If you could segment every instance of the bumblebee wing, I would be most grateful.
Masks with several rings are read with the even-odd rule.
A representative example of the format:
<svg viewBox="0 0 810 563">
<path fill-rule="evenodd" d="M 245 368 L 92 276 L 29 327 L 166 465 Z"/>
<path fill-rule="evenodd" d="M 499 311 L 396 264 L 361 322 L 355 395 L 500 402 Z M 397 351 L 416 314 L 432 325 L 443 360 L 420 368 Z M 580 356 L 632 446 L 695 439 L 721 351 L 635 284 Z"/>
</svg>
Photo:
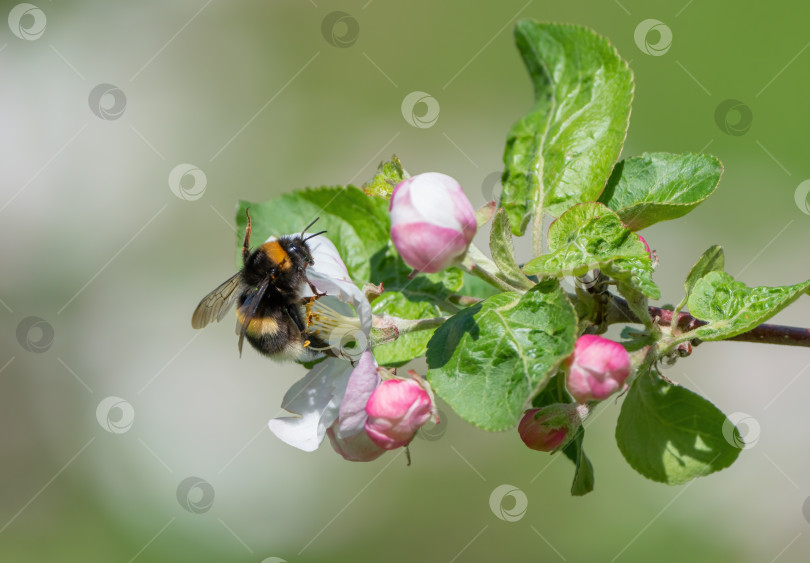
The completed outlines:
<svg viewBox="0 0 810 563">
<path fill-rule="evenodd" d="M 241 284 L 241 280 L 240 273 L 237 273 L 219 286 L 202 299 L 193 313 L 191 322 L 194 329 L 199 329 L 205 327 L 216 319 L 217 321 L 221 320 L 234 303 L 239 294 L 237 290 Z"/>
<path fill-rule="evenodd" d="M 262 281 L 254 291 L 252 295 L 246 300 L 243 306 L 244 310 L 239 309 L 242 314 L 242 322 L 237 325 L 237 331 L 239 335 L 238 346 L 239 353 L 241 358 L 243 341 L 247 332 L 248 326 L 255 315 L 262 300 L 270 284 L 271 279 L 269 277 Z"/>
</svg>

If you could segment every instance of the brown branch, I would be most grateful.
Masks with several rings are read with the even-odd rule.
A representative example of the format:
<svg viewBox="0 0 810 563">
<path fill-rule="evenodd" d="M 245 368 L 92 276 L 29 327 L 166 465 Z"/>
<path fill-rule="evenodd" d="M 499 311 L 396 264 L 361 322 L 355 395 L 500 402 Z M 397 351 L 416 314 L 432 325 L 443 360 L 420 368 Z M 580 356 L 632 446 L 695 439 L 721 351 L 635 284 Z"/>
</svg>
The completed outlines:
<svg viewBox="0 0 810 563">
<path fill-rule="evenodd" d="M 751 330 L 726 340 L 805 347 L 810 347 L 810 329 L 806 328 L 769 324 L 762 324 Z M 608 323 L 625 322 L 639 323 L 640 321 L 630 309 L 626 301 L 619 297 L 613 296 L 609 303 L 608 316 Z M 682 312 L 678 314 L 677 327 L 686 332 L 708 323 L 699 320 L 687 313 Z M 651 306 L 648 311 L 656 323 L 662 326 L 670 326 L 672 319 L 673 311 Z"/>
</svg>

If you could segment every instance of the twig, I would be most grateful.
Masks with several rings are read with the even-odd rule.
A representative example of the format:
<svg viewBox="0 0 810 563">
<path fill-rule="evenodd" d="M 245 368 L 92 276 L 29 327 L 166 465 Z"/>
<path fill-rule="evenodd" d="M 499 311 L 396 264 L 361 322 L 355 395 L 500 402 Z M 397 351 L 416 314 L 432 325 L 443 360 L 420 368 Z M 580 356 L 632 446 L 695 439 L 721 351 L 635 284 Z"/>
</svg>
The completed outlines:
<svg viewBox="0 0 810 563">
<path fill-rule="evenodd" d="M 805 347 L 810 347 L 810 329 L 806 328 L 769 324 L 762 324 L 751 330 L 726 340 Z M 636 323 L 640 322 L 636 316 L 630 309 L 626 301 L 620 297 L 614 296 L 611 300 L 608 312 L 608 323 L 627 322 Z M 682 312 L 678 314 L 676 326 L 681 330 L 687 332 L 709 323 L 697 319 L 688 313 Z M 649 310 L 650 314 L 657 324 L 663 326 L 670 326 L 673 316 L 673 311 L 656 307 L 650 305 Z"/>
</svg>

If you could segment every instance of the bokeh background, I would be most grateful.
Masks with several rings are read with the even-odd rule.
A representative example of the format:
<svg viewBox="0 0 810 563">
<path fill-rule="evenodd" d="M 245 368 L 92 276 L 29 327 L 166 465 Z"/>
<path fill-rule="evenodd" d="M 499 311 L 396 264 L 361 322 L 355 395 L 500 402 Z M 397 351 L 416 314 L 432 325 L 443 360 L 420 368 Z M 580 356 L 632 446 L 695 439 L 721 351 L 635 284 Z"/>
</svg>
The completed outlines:
<svg viewBox="0 0 810 563">
<path fill-rule="evenodd" d="M 643 233 L 661 260 L 656 278 L 668 303 L 680 300 L 684 275 L 706 247 L 717 242 L 726 248 L 727 270 L 751 285 L 782 285 L 810 278 L 807 244 L 810 232 L 808 137 L 809 7 L 799 0 L 762 3 L 508 0 L 488 3 L 372 0 L 68 2 L 36 1 L 36 6 L 0 1 L 10 25 L 0 28 L 0 550 L 2 561 L 490 561 L 806 561 L 810 551 L 809 350 L 738 343 L 704 344 L 666 375 L 709 398 L 727 413 L 738 413 L 750 448 L 726 471 L 674 489 L 647 481 L 625 465 L 613 438 L 618 406 L 609 407 L 589 425 L 585 446 L 596 468 L 596 491 L 582 499 L 568 496 L 573 469 L 568 461 L 525 449 L 515 431 L 493 435 L 468 426 L 443 407 L 446 424 L 414 442 L 412 467 L 393 453 L 367 465 L 345 462 L 326 445 L 309 455 L 282 444 L 266 428 L 288 386 L 304 374 L 302 367 L 272 363 L 249 350 L 239 359 L 231 319 L 197 334 L 188 321 L 199 299 L 235 270 L 234 213 L 237 199 L 262 200 L 308 185 L 363 183 L 379 162 L 396 152 L 410 172 L 441 171 L 459 178 L 476 206 L 495 194 L 506 130 L 531 104 L 531 87 L 510 36 L 514 21 L 523 17 L 588 25 L 609 38 L 635 71 L 636 91 L 625 153 L 706 151 L 721 157 L 726 169 L 719 191 L 684 220 L 654 226 Z M 525 497 L 526 512 L 507 522 L 490 508 L 490 495 L 502 484 L 511 486 L 502 507 Z M 810 299 L 804 298 L 776 318 L 785 324 L 810 325 Z M 422 101 L 403 113 L 402 102 L 411 92 L 423 92 Z"/>
</svg>

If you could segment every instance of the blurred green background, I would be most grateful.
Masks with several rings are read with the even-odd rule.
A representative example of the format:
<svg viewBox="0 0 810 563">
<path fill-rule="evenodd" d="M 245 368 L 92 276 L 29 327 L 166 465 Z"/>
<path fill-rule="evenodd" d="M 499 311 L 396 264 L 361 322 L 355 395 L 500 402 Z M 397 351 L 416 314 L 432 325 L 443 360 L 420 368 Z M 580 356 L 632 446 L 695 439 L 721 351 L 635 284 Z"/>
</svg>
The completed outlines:
<svg viewBox="0 0 810 563">
<path fill-rule="evenodd" d="M 643 233 L 662 261 L 656 277 L 667 303 L 680 300 L 684 275 L 704 249 L 715 242 L 725 245 L 728 271 L 754 286 L 794 283 L 809 277 L 810 209 L 793 195 L 810 173 L 807 4 L 796 0 L 761 3 L 604 1 L 394 2 L 380 0 L 71 2 L 38 2 L 35 7 L 2 2 L 11 24 L 0 29 L 0 315 L 4 346 L 0 350 L 0 561 L 491 561 L 807 561 L 810 476 L 809 351 L 734 343 L 706 344 L 665 374 L 708 397 L 727 413 L 746 413 L 749 447 L 729 470 L 675 489 L 648 481 L 629 469 L 614 445 L 615 404 L 589 425 L 585 446 L 596 468 L 596 491 L 582 499 L 568 496 L 573 467 L 565 460 L 525 449 L 515 431 L 494 435 L 472 428 L 447 411 L 438 439 L 416 439 L 411 467 L 393 453 L 367 465 L 345 462 L 327 446 L 305 455 L 278 441 L 266 428 L 288 386 L 304 374 L 302 367 L 272 363 L 249 350 L 239 360 L 231 318 L 200 333 L 190 330 L 190 315 L 200 298 L 235 271 L 234 210 L 238 199 L 261 200 L 308 185 L 363 183 L 381 160 L 396 152 L 410 172 L 441 171 L 458 178 L 477 206 L 495 192 L 506 130 L 531 104 L 531 87 L 511 39 L 511 26 L 520 17 L 584 24 L 609 37 L 636 73 L 636 91 L 625 155 L 647 151 L 712 152 L 726 167 L 719 191 L 686 219 L 654 226 Z M 432 127 L 413 127 L 403 116 L 401 101 L 414 90 L 434 96 L 441 110 Z M 490 508 L 490 493 L 504 483 L 524 492 L 528 505 L 522 519 L 504 522 Z M 805 298 L 776 318 L 785 324 L 810 325 L 810 299 Z M 189 201 L 170 190 L 170 172 L 183 163 L 200 170 L 179 184 Z M 659 19 L 646 36 L 633 37 L 639 24 Z M 738 100 L 737 109 L 714 115 L 726 99 Z"/>
</svg>

